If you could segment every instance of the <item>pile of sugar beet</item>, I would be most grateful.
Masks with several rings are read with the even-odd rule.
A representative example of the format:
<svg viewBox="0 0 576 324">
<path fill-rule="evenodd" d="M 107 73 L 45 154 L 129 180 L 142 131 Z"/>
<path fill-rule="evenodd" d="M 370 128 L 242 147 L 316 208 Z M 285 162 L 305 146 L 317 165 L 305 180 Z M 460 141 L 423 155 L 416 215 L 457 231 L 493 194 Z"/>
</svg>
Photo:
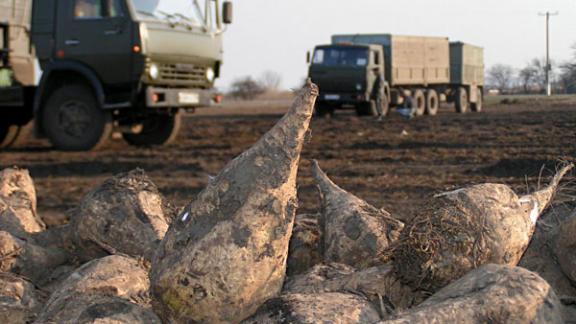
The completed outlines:
<svg viewBox="0 0 576 324">
<path fill-rule="evenodd" d="M 285 116 L 252 147 L 228 163 L 187 206 L 179 210 L 169 205 L 142 169 L 116 175 L 88 193 L 72 212 L 69 224 L 47 228 L 36 210 L 36 191 L 28 171 L 11 167 L 0 172 L 0 322 L 5 323 L 461 323 L 565 323 L 576 318 L 576 213 L 567 210 L 549 221 L 544 213 L 572 164 L 563 165 L 547 187 L 521 197 L 504 184 L 480 184 L 432 196 L 406 224 L 335 185 L 315 161 L 301 163 L 311 166 L 322 206 L 318 214 L 297 215 L 297 173 L 318 89 L 308 81 Z"/>
</svg>

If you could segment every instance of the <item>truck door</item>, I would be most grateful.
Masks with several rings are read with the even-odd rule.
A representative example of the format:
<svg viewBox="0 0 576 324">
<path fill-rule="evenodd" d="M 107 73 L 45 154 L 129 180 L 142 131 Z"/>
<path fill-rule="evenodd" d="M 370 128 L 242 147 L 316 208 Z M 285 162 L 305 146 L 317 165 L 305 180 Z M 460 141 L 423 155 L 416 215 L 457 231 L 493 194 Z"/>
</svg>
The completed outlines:
<svg viewBox="0 0 576 324">
<path fill-rule="evenodd" d="M 123 0 L 68 0 L 58 2 L 57 30 L 56 41 L 57 57 L 80 62 L 92 69 L 100 78 L 106 88 L 124 83 L 128 83 L 131 75 L 132 57 L 132 41 L 130 16 Z"/>
</svg>

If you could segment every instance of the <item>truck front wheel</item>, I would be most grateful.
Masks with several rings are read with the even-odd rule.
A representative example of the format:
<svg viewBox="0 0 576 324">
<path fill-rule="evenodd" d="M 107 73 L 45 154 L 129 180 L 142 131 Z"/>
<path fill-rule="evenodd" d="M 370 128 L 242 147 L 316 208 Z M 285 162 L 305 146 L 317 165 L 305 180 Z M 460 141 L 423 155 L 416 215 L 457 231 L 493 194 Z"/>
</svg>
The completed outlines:
<svg viewBox="0 0 576 324">
<path fill-rule="evenodd" d="M 124 140 L 129 144 L 135 146 L 145 146 L 164 145 L 169 144 L 175 141 L 180 130 L 181 126 L 181 113 L 179 112 L 173 114 L 150 114 L 143 120 L 141 132 L 137 133 L 123 133 Z"/>
<path fill-rule="evenodd" d="M 468 107 L 469 103 L 468 94 L 465 88 L 463 87 L 459 87 L 456 92 L 455 100 L 455 104 L 456 112 L 461 113 L 465 113 L 468 111 Z"/>
<path fill-rule="evenodd" d="M 48 138 L 57 149 L 68 151 L 82 151 L 96 149 L 102 146 L 110 137 L 112 130 L 112 121 L 110 112 L 102 110 L 98 104 L 90 88 L 82 85 L 65 85 L 54 91 L 50 96 L 43 110 L 41 122 Z"/>
</svg>

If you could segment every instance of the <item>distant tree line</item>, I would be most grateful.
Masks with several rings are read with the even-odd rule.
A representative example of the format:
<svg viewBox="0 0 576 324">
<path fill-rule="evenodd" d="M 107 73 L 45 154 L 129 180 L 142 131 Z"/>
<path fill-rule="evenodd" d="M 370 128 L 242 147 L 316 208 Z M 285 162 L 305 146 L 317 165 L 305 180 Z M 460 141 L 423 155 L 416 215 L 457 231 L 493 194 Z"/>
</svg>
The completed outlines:
<svg viewBox="0 0 576 324">
<path fill-rule="evenodd" d="M 535 94 L 544 93 L 546 89 L 546 63 L 544 58 L 534 58 L 522 68 L 516 69 L 510 65 L 500 64 L 496 64 L 490 67 L 486 72 L 486 82 L 487 88 L 497 90 L 501 93 L 530 94 Z M 554 93 L 567 93 L 576 94 L 576 43 L 572 48 L 574 49 L 573 58 L 570 60 L 559 64 L 553 61 L 550 62 L 550 79 Z"/>
<path fill-rule="evenodd" d="M 277 91 L 280 89 L 282 78 L 279 73 L 272 71 L 266 71 L 257 80 L 250 76 L 245 76 L 235 79 L 232 83 L 228 95 L 233 98 L 244 100 L 251 100 L 267 92 L 272 92 Z"/>
</svg>

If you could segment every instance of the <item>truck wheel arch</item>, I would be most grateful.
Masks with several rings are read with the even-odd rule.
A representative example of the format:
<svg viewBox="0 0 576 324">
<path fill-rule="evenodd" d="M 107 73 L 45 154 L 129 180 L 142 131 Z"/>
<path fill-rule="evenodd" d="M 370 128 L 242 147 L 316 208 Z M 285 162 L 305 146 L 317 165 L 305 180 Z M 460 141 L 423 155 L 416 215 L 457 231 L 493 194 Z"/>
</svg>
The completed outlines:
<svg viewBox="0 0 576 324">
<path fill-rule="evenodd" d="M 73 83 L 77 82 L 82 83 L 91 88 L 98 103 L 102 108 L 105 102 L 105 94 L 103 86 L 96 73 L 81 64 L 74 62 L 60 61 L 49 64 L 44 71 L 34 98 L 33 112 L 36 117 L 41 116 L 43 107 L 47 100 L 51 92 L 67 83 Z M 44 134 L 41 123 L 35 122 L 35 130 L 37 134 Z"/>
</svg>

